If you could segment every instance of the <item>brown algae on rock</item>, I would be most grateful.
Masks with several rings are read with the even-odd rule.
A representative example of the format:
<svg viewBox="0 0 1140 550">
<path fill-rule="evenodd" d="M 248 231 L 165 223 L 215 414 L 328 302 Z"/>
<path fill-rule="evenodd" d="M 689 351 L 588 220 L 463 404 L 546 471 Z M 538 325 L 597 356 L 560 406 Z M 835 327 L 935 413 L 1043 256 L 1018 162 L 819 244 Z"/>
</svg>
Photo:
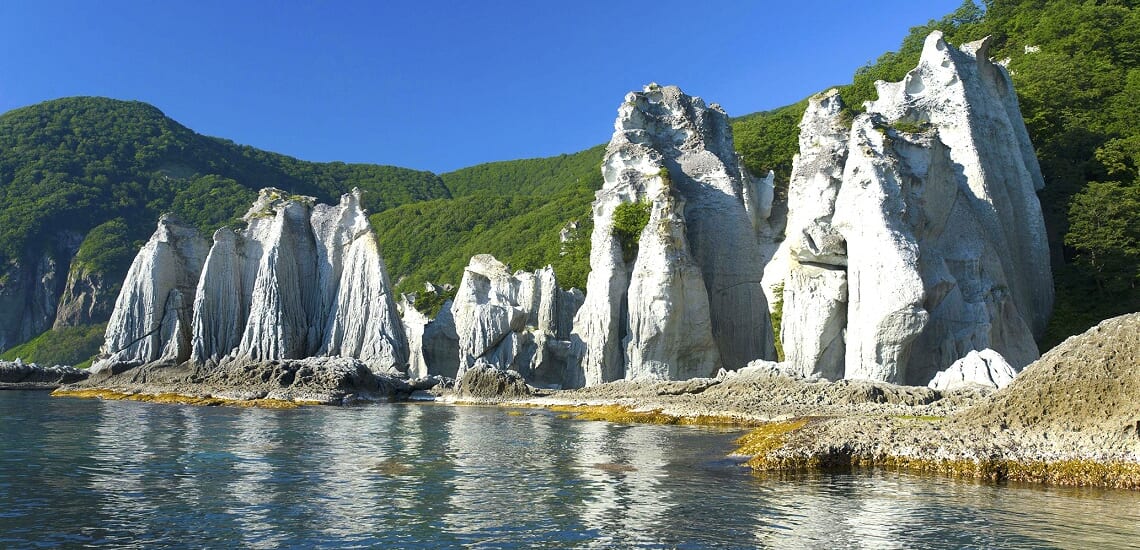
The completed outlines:
<svg viewBox="0 0 1140 550">
<path fill-rule="evenodd" d="M 155 394 L 139 393 L 128 393 L 99 388 L 74 389 L 60 388 L 50 393 L 54 397 L 67 397 L 112 400 L 124 400 L 168 404 L 183 404 L 199 406 L 223 406 L 252 407 L 270 409 L 292 409 L 308 404 L 300 402 L 275 399 L 254 399 L 244 400 L 197 396 L 174 393 L 159 393 Z"/>
<path fill-rule="evenodd" d="M 681 416 L 666 413 L 659 409 L 644 411 L 635 410 L 623 405 L 614 405 L 550 405 L 545 407 L 549 410 L 559 413 L 558 417 L 592 421 L 606 421 L 616 423 L 637 424 L 684 425 L 717 426 L 753 426 L 756 422 L 731 416 L 709 415 Z"/>
</svg>

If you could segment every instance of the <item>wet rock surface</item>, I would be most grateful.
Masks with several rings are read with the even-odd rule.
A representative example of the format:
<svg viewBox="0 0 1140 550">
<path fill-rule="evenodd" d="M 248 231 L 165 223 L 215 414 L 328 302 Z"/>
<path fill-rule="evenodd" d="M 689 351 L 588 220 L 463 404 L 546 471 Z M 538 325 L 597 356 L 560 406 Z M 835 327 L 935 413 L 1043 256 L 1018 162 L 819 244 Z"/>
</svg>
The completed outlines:
<svg viewBox="0 0 1140 550">
<path fill-rule="evenodd" d="M 24 363 L 20 360 L 10 361 L 0 361 L 0 389 L 53 389 L 63 384 L 68 384 L 82 381 L 88 377 L 87 371 L 67 366 L 43 366 L 33 363 Z"/>
</svg>

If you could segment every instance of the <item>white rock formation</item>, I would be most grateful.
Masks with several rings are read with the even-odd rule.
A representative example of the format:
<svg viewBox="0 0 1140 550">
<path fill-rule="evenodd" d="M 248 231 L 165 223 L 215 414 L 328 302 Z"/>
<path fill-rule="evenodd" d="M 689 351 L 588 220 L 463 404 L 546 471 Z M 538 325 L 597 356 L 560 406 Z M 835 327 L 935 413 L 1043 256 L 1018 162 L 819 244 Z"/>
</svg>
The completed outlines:
<svg viewBox="0 0 1140 550">
<path fill-rule="evenodd" d="M 964 357 L 953 363 L 948 369 L 938 372 L 927 386 L 933 389 L 944 391 L 950 391 L 963 388 L 980 387 L 992 389 L 1001 389 L 1012 382 L 1017 373 L 998 352 L 990 349 L 980 351 L 972 350 Z"/>
<path fill-rule="evenodd" d="M 849 133 L 842 133 L 842 107 L 833 91 L 812 100 L 801 125 L 801 153 L 796 159 L 790 186 L 787 238 L 768 273 L 784 273 L 782 339 L 789 364 L 804 376 L 859 378 L 921 385 L 973 350 L 992 348 L 1019 370 L 1038 356 L 1034 335 L 1043 332 L 1052 306 L 1053 291 L 1043 219 L 1035 193 L 1043 184 L 1007 72 L 985 58 L 986 41 L 953 49 L 935 32 L 927 39 L 920 63 L 901 83 L 878 83 L 880 98 L 853 120 Z"/>
<path fill-rule="evenodd" d="M 530 382 L 540 385 L 566 386 L 574 380 L 573 371 L 577 363 L 571 352 L 569 337 L 574 315 L 584 298 L 575 288 L 565 292 L 557 286 L 552 268 L 548 267 L 532 272 L 517 272 L 512 275 L 504 264 L 489 255 L 475 255 L 467 266 L 450 311 L 459 342 L 458 379 L 469 368 L 482 365 L 519 372 Z"/>
<path fill-rule="evenodd" d="M 641 92 L 630 93 L 620 108 L 602 168 L 605 182 L 594 203 L 594 225 L 586 302 L 575 319 L 574 332 L 582 347 L 582 374 L 576 384 L 593 385 L 624 378 L 682 379 L 715 374 L 720 367 L 739 368 L 756 358 L 775 358 L 766 301 L 760 284 L 764 259 L 756 236 L 771 206 L 770 186 L 758 185 L 743 169 L 734 150 L 729 120 L 720 107 L 683 94 L 678 88 L 649 85 Z M 615 210 L 627 203 L 642 203 L 648 210 L 648 219 L 635 246 L 615 234 Z"/>
<path fill-rule="evenodd" d="M 810 99 L 800 126 L 800 152 L 794 159 L 788 195 L 788 218 L 785 238 L 772 265 L 783 265 L 783 269 L 769 269 L 783 273 L 781 337 L 784 353 L 790 369 L 804 376 L 818 375 L 831 380 L 843 378 L 847 316 L 847 243 L 832 222 L 847 155 L 849 130 L 843 125 L 841 114 L 843 105 L 835 89 Z"/>
<path fill-rule="evenodd" d="M 228 228 L 217 230 L 207 256 L 205 243 L 192 228 L 179 227 L 176 232 L 165 217 L 153 238 L 134 261 L 108 328 L 104 364 L 192 360 L 200 364 L 249 363 L 320 356 L 357 358 L 376 372 L 405 369 L 408 349 L 376 240 L 360 203 L 359 190 L 342 196 L 339 206 L 313 205 L 310 197 L 289 197 L 279 189 L 265 188 L 245 218 L 249 227 L 238 232 Z"/>
<path fill-rule="evenodd" d="M 451 300 L 444 302 L 435 318 L 431 318 L 418 310 L 408 296 L 404 294 L 400 304 L 401 316 L 409 348 L 409 377 L 420 378 L 435 375 L 455 378 L 458 372 L 459 360 L 458 336 L 451 310 L 453 304 Z"/>
<path fill-rule="evenodd" d="M 188 346 L 194 289 L 209 247 L 208 242 L 202 238 L 196 229 L 181 223 L 171 215 L 164 215 L 159 220 L 156 231 L 135 257 L 129 269 L 108 324 L 101 355 L 108 359 L 104 362 L 135 365 L 162 360 L 184 361 L 189 358 Z"/>
</svg>

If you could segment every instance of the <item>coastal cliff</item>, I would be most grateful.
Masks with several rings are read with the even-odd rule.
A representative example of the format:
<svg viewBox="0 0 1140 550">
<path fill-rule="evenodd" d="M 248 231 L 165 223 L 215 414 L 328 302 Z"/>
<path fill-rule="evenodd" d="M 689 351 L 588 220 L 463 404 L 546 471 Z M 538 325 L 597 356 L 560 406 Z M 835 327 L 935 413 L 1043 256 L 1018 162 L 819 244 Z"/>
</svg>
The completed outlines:
<svg viewBox="0 0 1140 550">
<path fill-rule="evenodd" d="M 774 358 L 775 354 L 766 301 L 760 283 L 764 264 L 757 236 L 758 215 L 770 208 L 771 194 L 762 205 L 757 182 L 742 168 L 733 147 L 731 127 L 723 110 L 670 86 L 650 85 L 640 92 L 629 93 L 618 114 L 602 168 L 605 182 L 594 203 L 594 224 L 586 298 L 574 321 L 574 338 L 582 343 L 581 385 L 595 385 L 625 378 L 678 379 L 712 375 L 720 368 L 738 368 L 757 358 Z"/>
<path fill-rule="evenodd" d="M 790 186 L 787 234 L 768 277 L 783 277 L 783 321 L 781 335 L 790 370 L 808 376 L 867 379 L 922 386 L 971 352 L 992 349 L 1018 371 L 1039 356 L 1035 338 L 1042 335 L 1052 307 L 1053 291 L 1047 242 L 1040 205 L 1035 194 L 1044 185 L 1007 71 L 987 59 L 987 41 L 952 48 L 937 31 L 927 38 L 920 63 L 899 83 L 879 83 L 879 97 L 846 128 L 843 102 L 834 91 L 812 98 L 801 123 L 801 151 L 795 160 Z"/>
<path fill-rule="evenodd" d="M 278 189 L 266 188 L 244 218 L 246 229 L 219 228 L 211 245 L 194 230 L 166 215 L 161 219 L 157 231 L 133 262 L 108 326 L 103 354 L 93 369 L 117 371 L 147 363 L 191 363 L 204 366 L 252 364 L 315 357 L 357 359 L 375 373 L 399 373 L 406 369 L 408 350 L 379 249 L 360 203 L 360 191 L 344 195 L 337 206 L 315 205 L 310 197 L 291 197 Z"/>
</svg>

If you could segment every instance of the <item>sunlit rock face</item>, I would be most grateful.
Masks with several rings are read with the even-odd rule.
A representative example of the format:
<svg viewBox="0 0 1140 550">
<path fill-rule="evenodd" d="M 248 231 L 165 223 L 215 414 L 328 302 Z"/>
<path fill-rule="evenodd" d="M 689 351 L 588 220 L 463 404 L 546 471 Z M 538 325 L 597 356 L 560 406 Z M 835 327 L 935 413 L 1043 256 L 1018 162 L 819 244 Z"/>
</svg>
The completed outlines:
<svg viewBox="0 0 1140 550">
<path fill-rule="evenodd" d="M 108 327 L 102 364 L 193 361 L 200 364 L 247 363 L 321 356 L 357 358 L 377 372 L 406 369 L 408 349 L 377 243 L 361 205 L 359 191 L 344 195 L 337 206 L 315 205 L 310 197 L 290 197 L 279 189 L 264 189 L 244 219 L 248 227 L 239 231 L 224 227 L 215 233 L 212 247 L 192 228 L 174 225 L 167 217 L 133 263 Z"/>
<path fill-rule="evenodd" d="M 136 365 L 162 360 L 184 361 L 189 358 L 189 342 L 193 300 L 196 284 L 210 245 L 195 228 L 183 224 L 171 215 L 164 215 L 159 220 L 156 231 L 135 257 L 124 282 L 108 324 L 102 354 L 111 363 Z"/>
<path fill-rule="evenodd" d="M 1016 371 L 1004 359 L 1001 355 L 990 349 L 979 351 L 971 351 L 964 357 L 958 360 L 948 368 L 935 374 L 928 386 L 933 389 L 945 391 L 967 388 L 1002 389 L 1012 381 L 1016 375 Z"/>
<path fill-rule="evenodd" d="M 714 374 L 719 367 L 738 368 L 757 358 L 775 358 L 766 300 L 760 285 L 764 262 L 758 237 L 772 204 L 771 186 L 756 181 L 742 168 L 735 152 L 728 118 L 718 105 L 707 106 L 700 98 L 687 96 L 676 87 L 649 85 L 641 92 L 629 93 L 620 109 L 602 168 L 605 182 L 594 203 L 594 226 L 586 301 L 574 320 L 574 333 L 582 354 L 580 385 L 593 385 L 624 378 L 681 379 Z M 632 247 L 614 213 L 628 203 L 642 204 L 648 219 Z"/>
<path fill-rule="evenodd" d="M 576 379 L 577 358 L 573 353 L 569 338 L 573 317 L 583 300 L 581 292 L 575 289 L 564 291 L 558 287 L 552 268 L 548 266 L 533 272 L 518 271 L 512 274 L 505 265 L 489 255 L 475 255 L 466 268 L 450 311 L 459 343 L 459 361 L 456 376 L 461 379 L 467 369 L 480 365 L 519 372 L 528 382 L 536 385 L 566 387 Z"/>
<path fill-rule="evenodd" d="M 858 378 L 922 385 L 972 351 L 990 349 L 1018 370 L 1038 357 L 1034 336 L 1042 334 L 1052 306 L 1053 292 L 1043 217 L 1035 192 L 1044 185 L 1007 72 L 987 59 L 985 40 L 954 49 L 936 32 L 927 38 L 919 65 L 900 83 L 878 83 L 879 97 L 845 129 L 843 107 L 834 91 L 812 99 L 801 124 L 800 150 L 790 183 L 787 237 L 769 273 L 784 273 L 782 341 L 790 368 L 807 376 Z"/>
</svg>

